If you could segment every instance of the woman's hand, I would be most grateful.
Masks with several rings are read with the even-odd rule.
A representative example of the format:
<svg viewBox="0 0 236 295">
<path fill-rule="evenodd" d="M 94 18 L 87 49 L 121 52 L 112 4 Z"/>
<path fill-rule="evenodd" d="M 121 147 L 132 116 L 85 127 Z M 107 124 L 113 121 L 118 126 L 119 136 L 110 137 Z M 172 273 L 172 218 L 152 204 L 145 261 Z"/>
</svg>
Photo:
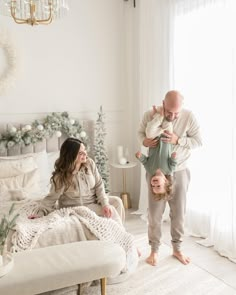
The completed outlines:
<svg viewBox="0 0 236 295">
<path fill-rule="evenodd" d="M 111 218 L 112 214 L 112 211 L 111 206 L 107 205 L 102 208 L 103 213 L 103 217 L 104 216 L 108 218 Z"/>
<path fill-rule="evenodd" d="M 33 214 L 29 216 L 28 215 L 28 219 L 35 219 L 41 217 L 37 215 L 33 215 Z"/>
</svg>

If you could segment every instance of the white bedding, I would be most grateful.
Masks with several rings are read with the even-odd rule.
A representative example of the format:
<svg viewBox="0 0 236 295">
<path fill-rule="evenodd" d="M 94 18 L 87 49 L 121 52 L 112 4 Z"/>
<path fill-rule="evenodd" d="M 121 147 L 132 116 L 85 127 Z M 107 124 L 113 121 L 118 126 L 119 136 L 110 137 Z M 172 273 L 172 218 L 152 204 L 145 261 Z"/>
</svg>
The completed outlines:
<svg viewBox="0 0 236 295">
<path fill-rule="evenodd" d="M 15 205 L 14 214 L 20 213 L 20 216 L 17 220 L 16 230 L 11 232 L 8 241 L 8 249 L 14 250 L 13 245 L 16 241 L 16 232 L 18 224 L 22 223 L 22 219 L 27 217 L 22 215 L 22 209 L 27 205 L 40 201 L 49 191 L 49 184 L 55 161 L 58 158 L 59 154 L 58 150 L 50 145 L 50 146 L 54 152 L 47 153 L 46 150 L 41 150 L 40 152 L 14 156 L 8 157 L 0 157 L 0 221 L 3 216 L 8 214 L 10 208 L 13 202 Z M 67 217 L 62 217 L 62 221 L 55 224 L 50 228 L 48 228 L 38 235 L 33 246 L 33 248 L 45 247 L 58 244 L 70 243 L 71 242 L 96 239 L 104 239 L 104 236 L 99 236 L 96 231 L 96 226 L 94 227 L 81 221 L 75 213 Z M 73 286 L 71 287 L 53 291 L 53 294 L 58 295 L 65 294 L 69 295 L 76 294 L 77 286 Z M 134 259 L 129 266 L 135 267 L 137 255 L 136 249 L 130 254 L 134 255 Z M 117 230 L 122 234 L 132 242 L 131 236 L 124 234 L 125 232 Z M 56 140 L 57 149 L 59 145 Z M 34 219 L 31 223 L 37 222 Z M 45 295 L 49 295 L 51 292 L 44 294 Z M 26 224 L 29 220 L 25 220 Z"/>
<path fill-rule="evenodd" d="M 49 190 L 50 177 L 54 167 L 54 162 L 58 157 L 59 151 L 48 153 L 44 150 L 40 152 L 8 157 L 0 157 L 0 221 L 5 214 L 6 217 L 12 205 L 14 202 L 14 214 L 17 214 L 21 208 L 30 202 L 39 200 L 45 196 Z M 66 243 L 81 240 L 80 233 L 75 225 L 75 222 L 72 217 L 71 220 L 56 228 L 46 231 L 38 240 L 34 248 L 41 247 L 46 247 L 50 245 L 55 245 L 55 243 Z M 64 294 L 71 295 L 77 294 L 78 286 L 70 286 L 72 287 L 53 291 L 53 294 L 58 295 Z M 7 246 L 8 250 L 10 250 L 12 246 L 12 237 L 14 232 L 13 231 L 8 235 Z M 31 172 L 32 176 L 29 182 L 24 176 Z M 85 229 L 86 234 L 89 239 L 93 239 L 89 231 Z"/>
<path fill-rule="evenodd" d="M 53 170 L 55 161 L 59 155 L 58 149 L 65 138 L 65 136 L 58 138 L 54 136 L 34 145 L 23 147 L 19 145 L 9 149 L 10 150 L 0 150 L 0 220 L 5 215 L 7 215 L 12 204 L 15 203 L 15 208 L 14 213 L 19 212 L 20 208 L 33 200 L 34 201 L 44 197 L 48 193 L 49 189 L 50 178 Z M 83 240 L 85 236 L 89 239 L 95 238 L 87 228 L 78 227 L 78 221 L 72 216 L 67 222 L 63 223 L 59 226 L 52 229 L 49 229 L 42 234 L 35 245 L 35 247 L 45 247 L 59 243 L 64 243 Z M 71 295 L 77 294 L 77 286 L 73 286 L 62 290 L 56 290 L 52 292 L 48 292 L 47 295 L 51 294 L 60 295 L 64 294 Z M 7 124 L 1 124 L 0 131 L 4 132 L 8 126 Z M 12 245 L 11 240 L 13 232 L 9 235 L 8 248 Z M 31 175 L 30 181 L 28 181 L 27 172 Z M 19 127 L 21 124 L 17 124 Z M 36 169 L 33 173 L 32 171 Z"/>
</svg>

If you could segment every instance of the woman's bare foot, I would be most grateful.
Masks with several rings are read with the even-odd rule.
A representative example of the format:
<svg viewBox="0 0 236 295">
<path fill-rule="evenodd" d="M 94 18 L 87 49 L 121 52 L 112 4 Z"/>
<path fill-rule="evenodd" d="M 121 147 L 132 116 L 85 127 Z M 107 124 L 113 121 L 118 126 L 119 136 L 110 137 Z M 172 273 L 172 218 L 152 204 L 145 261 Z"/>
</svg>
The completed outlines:
<svg viewBox="0 0 236 295">
<path fill-rule="evenodd" d="M 155 252 L 151 252 L 151 254 L 149 256 L 146 260 L 147 263 L 153 266 L 156 266 L 157 264 L 157 253 Z"/>
<path fill-rule="evenodd" d="M 179 251 L 175 251 L 174 253 L 173 251 L 173 256 L 179 260 L 179 261 L 185 265 L 189 264 L 190 260 L 190 259 L 189 257 L 184 255 L 183 253 Z"/>
</svg>

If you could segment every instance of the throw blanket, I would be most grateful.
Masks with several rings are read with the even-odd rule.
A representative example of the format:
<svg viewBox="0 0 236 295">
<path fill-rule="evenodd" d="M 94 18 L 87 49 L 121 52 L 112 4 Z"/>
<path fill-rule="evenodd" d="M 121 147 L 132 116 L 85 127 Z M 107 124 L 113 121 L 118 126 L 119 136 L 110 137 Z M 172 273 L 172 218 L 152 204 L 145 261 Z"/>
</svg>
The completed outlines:
<svg viewBox="0 0 236 295">
<path fill-rule="evenodd" d="M 132 235 L 126 232 L 124 227 L 120 225 L 115 221 L 111 219 L 100 217 L 95 213 L 86 207 L 83 206 L 64 208 L 54 211 L 48 215 L 40 218 L 32 219 L 28 219 L 28 216 L 32 214 L 38 206 L 38 202 L 32 202 L 20 208 L 20 216 L 17 222 L 14 233 L 12 237 L 12 252 L 16 252 L 26 250 L 30 250 L 34 248 L 38 240 L 44 232 L 66 222 L 70 222 L 72 217 L 76 222 L 76 226 L 81 232 L 81 240 L 86 240 L 86 238 L 81 227 L 81 224 L 87 228 L 98 240 L 111 241 L 120 245 L 125 250 L 127 258 L 127 267 L 125 271 L 133 269 L 137 266 L 138 257 L 137 256 L 137 251 L 134 245 L 134 239 Z"/>
</svg>

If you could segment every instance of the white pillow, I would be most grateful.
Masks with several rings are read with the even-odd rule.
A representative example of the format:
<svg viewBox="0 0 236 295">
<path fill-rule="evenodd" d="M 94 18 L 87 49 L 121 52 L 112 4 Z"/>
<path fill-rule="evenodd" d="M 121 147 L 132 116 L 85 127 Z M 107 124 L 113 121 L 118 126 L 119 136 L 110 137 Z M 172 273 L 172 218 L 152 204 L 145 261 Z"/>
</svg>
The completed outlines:
<svg viewBox="0 0 236 295">
<path fill-rule="evenodd" d="M 43 196 L 49 192 L 50 177 L 51 177 L 48 166 L 48 156 L 46 151 L 44 149 L 44 151 L 37 153 L 31 154 L 34 158 L 37 164 L 40 177 L 39 186 L 40 186 L 40 190 Z"/>
<path fill-rule="evenodd" d="M 0 178 L 7 178 L 15 176 L 32 171 L 37 168 L 37 165 L 35 159 L 31 156 L 27 156 L 29 157 L 20 157 L 22 158 L 14 157 L 0 157 Z"/>
<path fill-rule="evenodd" d="M 35 170 L 37 167 L 39 175 L 39 181 L 38 179 L 41 195 L 43 195 L 47 194 L 49 190 L 50 176 L 48 165 L 48 159 L 46 151 L 44 149 L 44 151 L 37 153 L 31 153 L 22 155 L 6 157 L 0 157 L 0 178 L 3 178 L 15 176 Z M 5 164 L 5 169 L 9 166 L 8 171 L 6 174 L 3 169 Z"/>
<path fill-rule="evenodd" d="M 40 197 L 41 194 L 39 184 L 39 175 L 38 168 L 34 170 L 26 173 L 11 177 L 7 178 L 4 178 L 0 179 L 0 194 L 5 197 L 7 192 L 10 197 L 9 201 L 10 200 L 12 200 L 12 197 L 17 198 L 17 190 L 18 192 L 20 201 L 23 198 L 32 196 L 33 198 L 38 197 Z"/>
<path fill-rule="evenodd" d="M 9 189 L 11 190 L 1 191 L 0 189 L 0 196 L 1 204 L 3 203 L 1 202 L 12 201 L 20 201 L 25 200 L 28 196 L 28 194 L 22 189 L 15 189 L 13 190 Z"/>
</svg>

